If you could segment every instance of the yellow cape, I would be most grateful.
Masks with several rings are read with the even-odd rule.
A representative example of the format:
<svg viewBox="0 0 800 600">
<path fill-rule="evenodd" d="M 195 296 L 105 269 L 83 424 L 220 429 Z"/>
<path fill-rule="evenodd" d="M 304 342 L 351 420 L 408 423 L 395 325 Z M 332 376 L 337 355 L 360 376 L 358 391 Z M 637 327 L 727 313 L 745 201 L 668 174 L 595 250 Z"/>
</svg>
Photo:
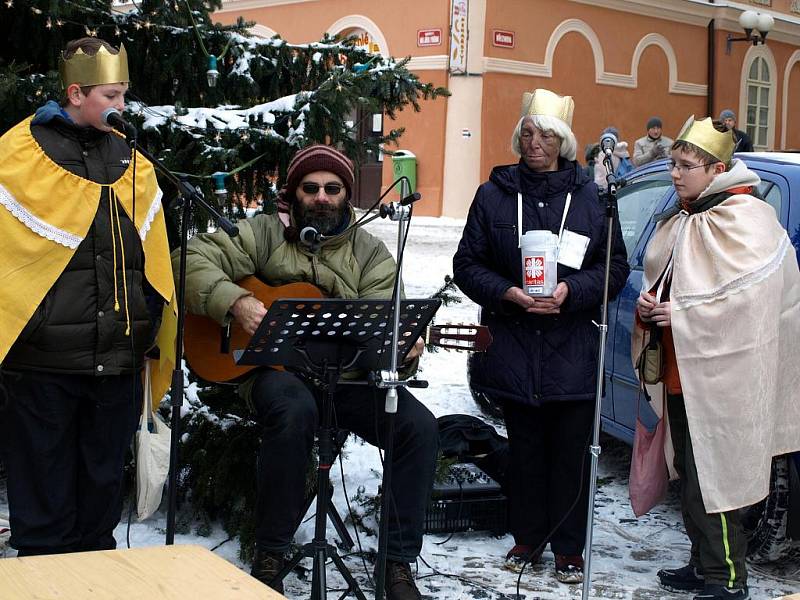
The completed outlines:
<svg viewBox="0 0 800 600">
<path fill-rule="evenodd" d="M 90 228 L 97 211 L 103 187 L 111 188 L 121 206 L 138 230 L 145 256 L 145 277 L 157 293 L 166 301 L 157 340 L 161 358 L 151 366 L 153 402 L 158 403 L 168 388 L 175 359 L 176 304 L 174 284 L 161 197 L 153 167 L 143 156 L 137 155 L 136 178 L 134 183 L 132 162 L 122 176 L 114 183 L 106 186 L 84 179 L 60 167 L 47 156 L 32 136 L 29 117 L 4 134 L 0 140 L 0 289 L 0 306 L 2 310 L 2 326 L 0 330 L 0 363 L 61 273 Z M 132 216 L 134 185 L 136 192 L 136 215 Z"/>
</svg>

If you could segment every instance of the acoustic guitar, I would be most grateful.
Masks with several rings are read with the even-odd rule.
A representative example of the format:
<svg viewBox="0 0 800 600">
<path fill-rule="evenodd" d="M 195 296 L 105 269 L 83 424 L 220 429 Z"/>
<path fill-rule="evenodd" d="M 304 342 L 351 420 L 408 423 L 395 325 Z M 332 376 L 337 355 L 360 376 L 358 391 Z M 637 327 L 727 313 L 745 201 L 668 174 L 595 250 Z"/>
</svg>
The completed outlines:
<svg viewBox="0 0 800 600">
<path fill-rule="evenodd" d="M 230 323 L 229 330 L 210 318 L 186 313 L 185 321 L 184 342 L 184 355 L 191 370 L 203 380 L 218 383 L 235 381 L 258 366 L 234 364 L 233 350 L 246 348 L 251 337 L 235 320 Z M 423 337 L 426 344 L 454 350 L 484 352 L 491 342 L 492 337 L 487 327 L 478 325 L 449 324 L 438 326 L 428 326 Z M 302 282 L 273 286 L 266 284 L 253 275 L 236 282 L 239 286 L 249 291 L 268 308 L 276 300 L 286 298 L 321 298 L 325 295 L 314 285 Z"/>
</svg>

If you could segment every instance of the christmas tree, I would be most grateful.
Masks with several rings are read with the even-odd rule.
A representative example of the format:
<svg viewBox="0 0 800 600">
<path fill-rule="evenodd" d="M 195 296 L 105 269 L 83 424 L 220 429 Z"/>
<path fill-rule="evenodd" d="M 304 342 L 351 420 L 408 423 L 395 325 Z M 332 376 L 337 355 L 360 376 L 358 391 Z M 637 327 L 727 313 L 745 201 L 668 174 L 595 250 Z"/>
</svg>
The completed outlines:
<svg viewBox="0 0 800 600">
<path fill-rule="evenodd" d="M 364 116 L 382 112 L 390 118 L 405 105 L 419 111 L 419 101 L 448 93 L 443 89 L 422 82 L 405 68 L 405 61 L 394 61 L 355 47 L 351 41 L 326 39 L 314 44 L 294 45 L 277 38 L 266 40 L 248 36 L 249 25 L 241 20 L 231 27 L 213 23 L 209 12 L 221 5 L 219 0 L 178 0 L 171 2 L 144 0 L 125 13 L 112 10 L 112 2 L 104 0 L 4 0 L 0 5 L 0 32 L 7 41 L 0 54 L 0 133 L 5 131 L 49 99 L 60 99 L 57 56 L 67 40 L 90 35 L 127 47 L 131 80 L 126 117 L 140 128 L 140 142 L 175 172 L 188 173 L 207 193 L 223 185 L 232 198 L 273 197 L 275 180 L 279 184 L 295 151 L 315 141 L 336 144 L 358 163 L 367 151 L 376 152 L 399 137 L 403 130 L 393 130 L 366 140 L 356 140 L 350 116 L 359 108 Z"/>
<path fill-rule="evenodd" d="M 0 33 L 6 41 L 0 53 L 0 134 L 50 100 L 60 101 L 61 87 L 58 78 L 58 56 L 66 41 L 92 35 L 127 49 L 131 82 L 125 117 L 139 128 L 139 142 L 176 173 L 186 174 L 212 198 L 220 191 L 239 201 L 261 199 L 269 211 L 293 153 L 312 142 L 336 143 L 357 163 L 363 156 L 397 140 L 403 130 L 392 130 L 366 140 L 356 140 L 351 115 L 381 113 L 391 117 L 406 106 L 419 111 L 419 101 L 447 94 L 446 90 L 422 82 L 399 61 L 368 53 L 347 40 L 325 39 L 316 44 L 290 45 L 278 37 L 268 40 L 249 37 L 245 21 L 227 27 L 212 22 L 211 12 L 222 4 L 219 0 L 140 1 L 122 12 L 109 0 L 2 0 L 0 7 Z M 199 531 L 218 518 L 231 536 L 240 537 L 242 557 L 247 558 L 251 549 L 258 428 L 233 388 L 192 382 L 186 393 L 190 408 L 185 419 L 181 461 L 181 497 L 183 526 L 200 521 Z M 223 207 L 233 216 L 241 216 L 238 202 Z M 165 203 L 175 191 L 164 183 Z M 201 229 L 207 221 L 201 214 L 196 221 Z"/>
</svg>

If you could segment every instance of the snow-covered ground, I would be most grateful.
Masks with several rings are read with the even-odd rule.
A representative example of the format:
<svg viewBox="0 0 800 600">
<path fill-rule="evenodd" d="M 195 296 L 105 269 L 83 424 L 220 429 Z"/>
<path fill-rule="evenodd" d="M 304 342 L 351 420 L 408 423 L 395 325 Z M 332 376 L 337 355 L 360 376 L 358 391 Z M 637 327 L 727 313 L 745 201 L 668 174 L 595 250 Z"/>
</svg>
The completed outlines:
<svg viewBox="0 0 800 600">
<path fill-rule="evenodd" d="M 592 598 L 632 600 L 691 597 L 663 592 L 655 582 L 655 572 L 661 567 L 685 564 L 689 550 L 674 489 L 666 503 L 639 520 L 634 517 L 627 499 L 627 482 L 630 448 L 605 436 L 599 465 L 592 567 Z M 468 532 L 452 535 L 427 535 L 418 566 L 418 581 L 424 597 L 431 599 L 511 599 L 516 596 L 517 574 L 504 568 L 504 555 L 514 543 L 510 535 L 499 538 L 480 532 Z M 404 278 L 408 297 L 427 297 L 436 291 L 452 269 L 451 259 L 461 234 L 463 221 L 440 218 L 413 218 L 405 260 Z M 441 351 L 424 355 L 421 376 L 430 382 L 430 387 L 413 391 L 437 416 L 459 413 L 481 416 L 481 412 L 472 399 L 466 381 L 466 354 Z M 351 499 L 362 486 L 368 495 L 375 495 L 379 483 L 380 461 L 377 449 L 352 439 L 344 450 L 344 487 L 338 465 L 332 470 L 336 505 L 345 518 L 348 509 L 342 492 L 345 486 Z M 800 564 L 750 567 L 751 597 L 755 600 L 767 600 L 800 591 Z M 525 571 L 519 583 L 521 596 L 529 600 L 581 598 L 581 586 L 565 586 L 554 580 L 552 555 L 546 551 L 543 562 Z M 218 526 L 210 536 L 176 535 L 176 543 L 192 543 L 215 549 L 216 553 L 245 569 L 237 557 L 238 541 L 227 541 L 225 532 Z M 165 516 L 161 511 L 153 518 L 130 526 L 131 547 L 163 544 Z M 477 307 L 466 299 L 461 303 L 440 309 L 436 323 L 476 323 Z M 308 598 L 310 591 L 310 561 L 305 561 L 306 572 L 286 579 L 286 595 L 290 598 Z M 368 228 L 383 239 L 394 254 L 396 246 L 396 223 L 375 220 Z M 373 595 L 363 563 L 356 555 L 344 558 L 369 598 Z M 339 598 L 344 583 L 332 565 L 328 569 L 329 598 Z M 296 535 L 296 542 L 305 543 L 313 537 L 313 520 L 306 520 Z M 365 550 L 376 550 L 378 540 L 361 532 L 360 543 Z M 116 531 L 119 547 L 125 547 L 126 527 L 123 522 Z M 4 484 L 0 481 L 0 514 L 7 514 Z M 329 527 L 329 540 L 336 540 L 335 530 Z M 364 511 L 357 503 L 350 502 L 356 512 Z M 491 422 L 503 434 L 502 423 Z M 4 556 L 14 556 L 14 551 L 7 548 Z"/>
</svg>

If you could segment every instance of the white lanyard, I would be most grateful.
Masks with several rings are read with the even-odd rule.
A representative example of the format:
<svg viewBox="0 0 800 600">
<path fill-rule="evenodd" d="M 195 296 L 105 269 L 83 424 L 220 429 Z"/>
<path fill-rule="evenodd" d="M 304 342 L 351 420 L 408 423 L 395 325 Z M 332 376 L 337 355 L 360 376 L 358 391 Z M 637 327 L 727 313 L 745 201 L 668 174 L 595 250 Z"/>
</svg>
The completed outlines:
<svg viewBox="0 0 800 600">
<path fill-rule="evenodd" d="M 518 242 L 518 248 L 521 248 L 522 226 L 522 208 L 523 198 L 521 192 L 518 192 L 517 222 Z M 567 214 L 571 204 L 571 192 L 568 192 L 566 198 L 558 235 L 559 245 L 560 246 Z"/>
</svg>

